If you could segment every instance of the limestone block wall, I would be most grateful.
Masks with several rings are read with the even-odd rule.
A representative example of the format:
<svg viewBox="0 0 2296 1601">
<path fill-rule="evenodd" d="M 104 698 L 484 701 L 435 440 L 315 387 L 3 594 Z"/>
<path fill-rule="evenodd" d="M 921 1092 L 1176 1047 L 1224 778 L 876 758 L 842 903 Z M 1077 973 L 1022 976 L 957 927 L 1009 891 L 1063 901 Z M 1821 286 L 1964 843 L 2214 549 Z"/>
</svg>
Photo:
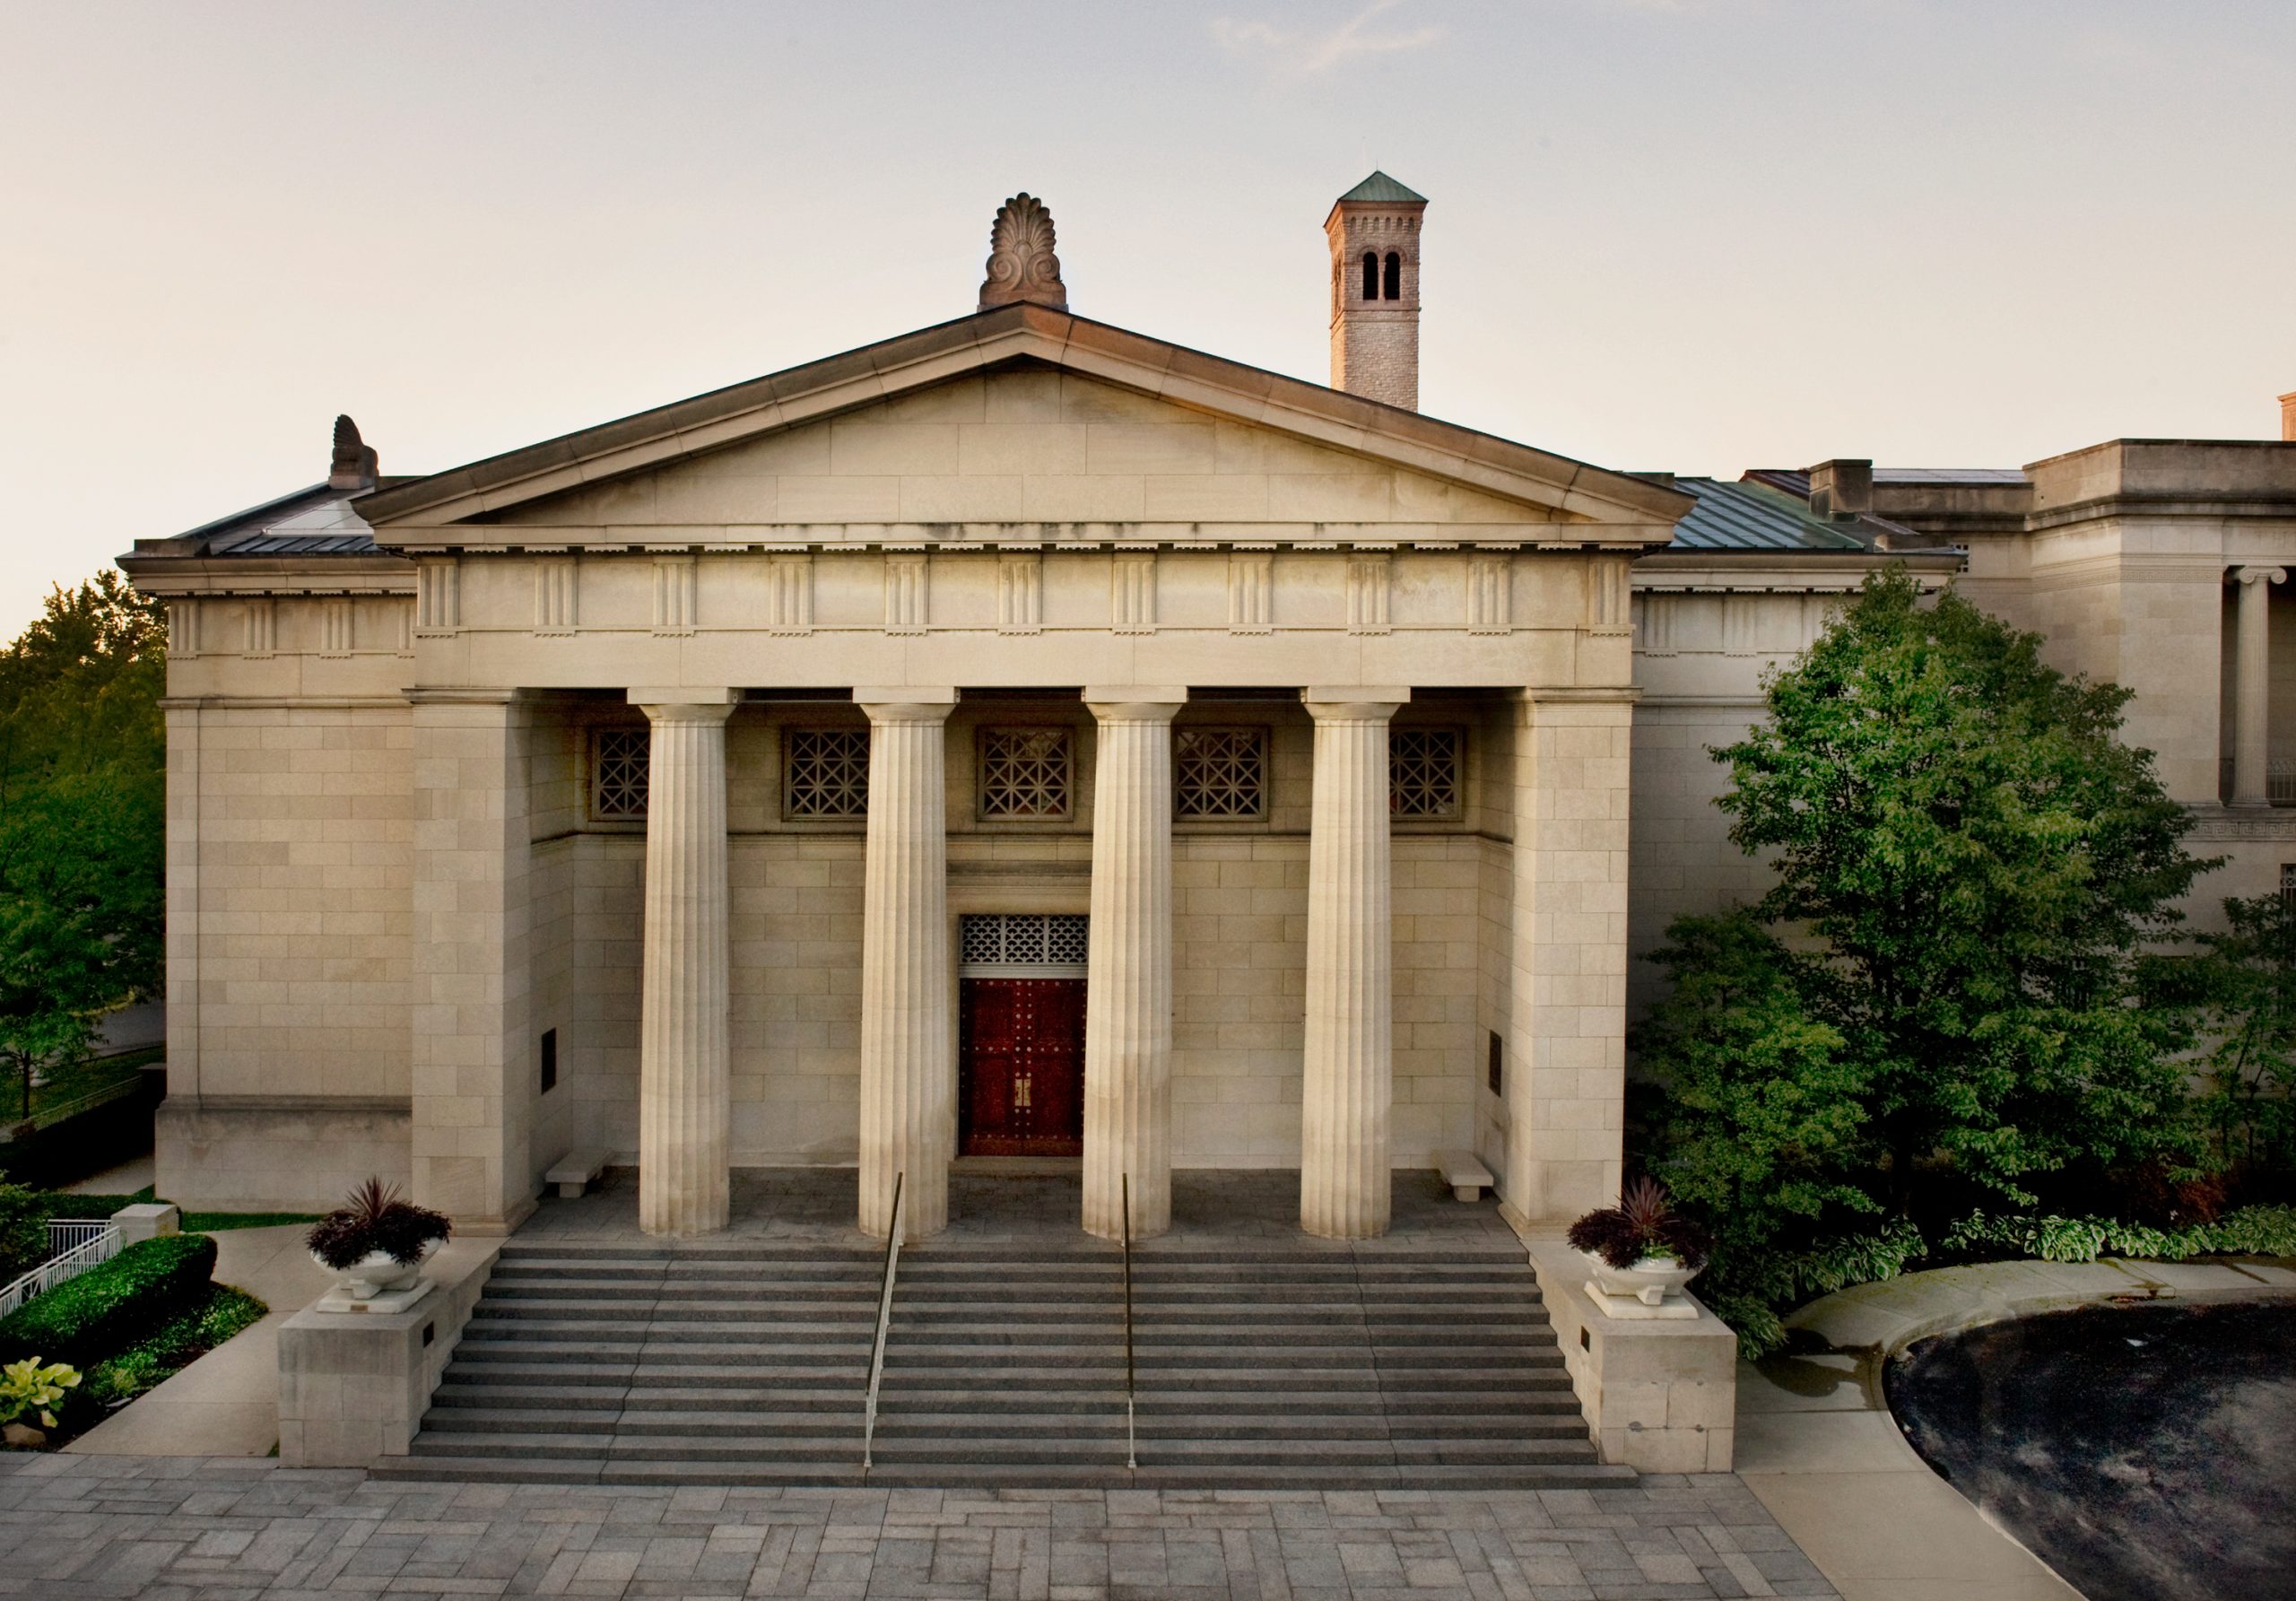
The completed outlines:
<svg viewBox="0 0 2296 1601">
<path fill-rule="evenodd" d="M 1710 750 L 1739 741 L 1762 713 L 1759 700 L 1732 703 L 1645 704 L 1638 708 L 1633 732 L 1633 807 L 1631 828 L 1632 868 L 1629 886 L 1629 1014 L 1639 1017 L 1664 990 L 1664 975 L 1642 957 L 1663 942 L 1670 923 L 1683 915 L 1711 915 L 1766 893 L 1771 876 L 1760 859 L 1745 855 L 1728 837 L 1729 818 L 1714 804 L 1730 787 L 1729 768 L 1711 759 Z"/>
<path fill-rule="evenodd" d="M 181 696 L 170 707 L 169 892 L 170 1093 L 157 1121 L 158 1179 L 163 1193 L 189 1205 L 332 1203 L 346 1182 L 374 1173 L 402 1183 L 408 1176 L 411 729 L 405 703 Z"/>
</svg>

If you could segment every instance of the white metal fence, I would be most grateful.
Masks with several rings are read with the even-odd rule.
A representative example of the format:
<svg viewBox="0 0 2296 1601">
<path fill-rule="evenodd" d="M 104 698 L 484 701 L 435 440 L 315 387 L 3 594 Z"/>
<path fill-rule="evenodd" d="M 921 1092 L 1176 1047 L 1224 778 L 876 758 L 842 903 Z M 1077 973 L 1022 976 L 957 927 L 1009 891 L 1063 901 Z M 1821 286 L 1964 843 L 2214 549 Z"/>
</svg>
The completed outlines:
<svg viewBox="0 0 2296 1601">
<path fill-rule="evenodd" d="M 117 1226 L 101 1220 L 51 1220 L 48 1226 L 51 1259 L 0 1290 L 0 1318 L 7 1317 L 36 1296 L 117 1255 L 122 1246 Z"/>
</svg>

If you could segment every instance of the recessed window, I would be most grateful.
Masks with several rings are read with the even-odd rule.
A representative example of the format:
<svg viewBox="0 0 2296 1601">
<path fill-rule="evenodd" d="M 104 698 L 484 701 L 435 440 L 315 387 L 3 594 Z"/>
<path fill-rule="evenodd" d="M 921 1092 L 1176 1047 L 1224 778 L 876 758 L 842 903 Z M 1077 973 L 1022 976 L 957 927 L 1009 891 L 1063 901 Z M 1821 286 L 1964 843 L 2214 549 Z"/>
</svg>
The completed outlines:
<svg viewBox="0 0 2296 1601">
<path fill-rule="evenodd" d="M 603 820 L 643 819 L 647 814 L 650 739 L 648 729 L 600 729 L 593 734 L 591 807 L 593 817 Z"/>
<path fill-rule="evenodd" d="M 1402 299 L 1401 273 L 1401 260 L 1398 253 L 1389 251 L 1385 257 L 1384 287 L 1384 298 L 1391 301 Z"/>
<path fill-rule="evenodd" d="M 1390 774 L 1391 815 L 1399 818 L 1447 819 L 1460 815 L 1462 786 L 1462 735 L 1458 729 L 1407 728 L 1393 730 L 1390 738 Z"/>
<path fill-rule="evenodd" d="M 2279 892 L 2283 906 L 2296 908 L 2296 864 L 2283 864 L 2280 868 Z"/>
<path fill-rule="evenodd" d="M 1487 1084 L 1490 1092 L 1494 1095 L 1503 1094 L 1503 1044 L 1501 1037 L 1496 1031 L 1487 1032 Z"/>
<path fill-rule="evenodd" d="M 785 815 L 791 819 L 854 819 L 866 816 L 870 735 L 866 729 L 836 730 L 789 729 L 784 735 Z"/>
<path fill-rule="evenodd" d="M 983 731 L 980 747 L 979 814 L 985 818 L 1020 819 L 1057 819 L 1070 816 L 1072 803 L 1073 739 L 1067 728 L 993 728 Z"/>
<path fill-rule="evenodd" d="M 1089 918 L 1083 914 L 977 914 L 962 917 L 960 926 L 960 963 L 969 972 L 978 974 L 987 969 L 1083 969 L 1088 963 Z"/>
<path fill-rule="evenodd" d="M 558 1081 L 558 1040 L 555 1027 L 544 1031 L 539 1040 L 540 1083 L 540 1092 L 546 1093 L 554 1089 Z"/>
<path fill-rule="evenodd" d="M 1378 297 L 1378 262 L 1376 253 L 1365 252 L 1361 257 L 1361 278 L 1362 300 L 1374 302 Z"/>
<path fill-rule="evenodd" d="M 1175 816 L 1186 818 L 1243 820 L 1261 818 L 1265 813 L 1267 733 L 1262 728 L 1190 728 L 1177 731 L 1174 748 Z"/>
</svg>

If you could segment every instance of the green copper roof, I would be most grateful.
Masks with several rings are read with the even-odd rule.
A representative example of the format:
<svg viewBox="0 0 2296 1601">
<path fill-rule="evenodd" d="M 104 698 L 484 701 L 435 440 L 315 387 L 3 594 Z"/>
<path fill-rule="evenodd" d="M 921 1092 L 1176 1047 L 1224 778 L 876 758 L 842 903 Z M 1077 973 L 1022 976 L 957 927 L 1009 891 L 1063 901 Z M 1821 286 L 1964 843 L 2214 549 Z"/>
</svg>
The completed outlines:
<svg viewBox="0 0 2296 1601">
<path fill-rule="evenodd" d="M 1368 178 L 1339 198 L 1339 203 L 1407 203 L 1426 204 L 1425 197 L 1413 191 L 1382 171 L 1375 170 Z"/>
</svg>

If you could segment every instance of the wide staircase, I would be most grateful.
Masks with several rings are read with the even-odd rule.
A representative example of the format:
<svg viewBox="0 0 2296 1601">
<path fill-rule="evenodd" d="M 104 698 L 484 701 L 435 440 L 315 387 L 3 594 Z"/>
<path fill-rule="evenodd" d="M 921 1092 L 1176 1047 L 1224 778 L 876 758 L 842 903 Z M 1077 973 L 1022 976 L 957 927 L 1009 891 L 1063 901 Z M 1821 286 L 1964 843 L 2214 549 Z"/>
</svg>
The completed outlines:
<svg viewBox="0 0 2296 1601">
<path fill-rule="evenodd" d="M 900 1258 L 867 1483 L 892 1485 L 1412 1487 L 1560 1487 L 1631 1481 L 1632 1470 L 1597 1464 L 1529 1268 L 1519 1251 L 1477 1249 L 1157 1249 L 1134 1254 L 1130 1439 L 1123 1267 L 1116 1250 L 983 1245 L 913 1247 Z M 377 1470 L 387 1476 L 646 1484 L 830 1484 L 862 1482 L 864 1409 L 883 1262 L 875 1250 L 793 1246 L 656 1247 L 512 1242 L 504 1249 L 408 1456 Z"/>
</svg>

